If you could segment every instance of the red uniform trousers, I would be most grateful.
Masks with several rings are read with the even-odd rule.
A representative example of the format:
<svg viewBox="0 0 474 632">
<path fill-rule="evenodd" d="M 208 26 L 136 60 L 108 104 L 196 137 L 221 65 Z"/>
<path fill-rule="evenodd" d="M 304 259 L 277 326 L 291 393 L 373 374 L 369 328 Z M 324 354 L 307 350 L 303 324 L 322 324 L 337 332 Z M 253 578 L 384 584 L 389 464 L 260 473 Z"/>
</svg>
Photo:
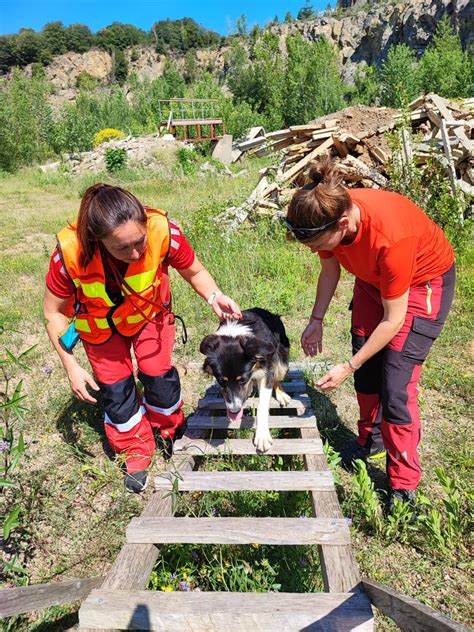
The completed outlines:
<svg viewBox="0 0 474 632">
<path fill-rule="evenodd" d="M 131 473 L 146 469 L 150 464 L 155 448 L 155 441 L 151 427 L 158 428 L 165 439 L 174 437 L 176 429 L 184 423 L 179 375 L 175 367 L 171 366 L 171 356 L 174 344 L 175 331 L 173 315 L 161 314 L 132 337 L 127 337 L 115 332 L 105 344 L 93 345 L 83 341 L 84 348 L 101 389 L 105 410 L 105 430 L 109 443 L 116 454 L 124 453 L 127 471 Z M 139 397 L 133 373 L 131 351 L 132 345 L 138 366 L 138 377 L 144 388 L 144 397 Z"/>
<path fill-rule="evenodd" d="M 360 410 L 360 419 L 358 425 L 358 441 L 361 446 L 367 447 L 384 445 L 387 452 L 387 473 L 391 489 L 416 490 L 421 478 L 421 468 L 417 450 L 421 435 L 421 429 L 418 402 L 418 384 L 423 364 L 435 339 L 440 334 L 453 300 L 455 281 L 455 265 L 445 273 L 425 284 L 410 287 L 407 314 L 402 328 L 386 347 L 366 362 L 354 375 L 356 392 Z M 354 354 L 360 349 L 383 317 L 383 309 L 380 291 L 372 285 L 357 278 L 355 284 L 352 305 L 352 342 Z"/>
</svg>

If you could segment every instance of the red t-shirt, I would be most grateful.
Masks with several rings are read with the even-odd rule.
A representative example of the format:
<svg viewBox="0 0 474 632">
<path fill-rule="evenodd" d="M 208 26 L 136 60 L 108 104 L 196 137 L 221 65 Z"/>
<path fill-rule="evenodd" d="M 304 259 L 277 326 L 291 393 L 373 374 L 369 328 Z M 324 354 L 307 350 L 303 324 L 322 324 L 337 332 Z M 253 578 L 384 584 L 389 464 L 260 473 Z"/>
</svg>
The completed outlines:
<svg viewBox="0 0 474 632">
<path fill-rule="evenodd" d="M 324 259 L 335 256 L 344 268 L 356 276 L 378 288 L 383 299 L 394 299 L 403 295 L 409 287 L 421 284 L 445 273 L 454 263 L 454 254 L 451 246 L 440 227 L 412 202 L 403 196 L 395 193 L 382 190 L 364 189 L 353 189 L 348 191 L 351 199 L 360 209 L 360 227 L 353 243 L 346 246 L 339 245 L 331 251 L 319 250 L 319 256 Z"/>
<path fill-rule="evenodd" d="M 169 265 L 178 270 L 186 269 L 191 266 L 194 261 L 195 257 L 194 251 L 180 229 L 175 223 L 170 221 L 170 246 L 168 254 L 163 263 L 165 272 Z M 48 272 L 46 278 L 46 285 L 51 292 L 60 298 L 68 298 L 74 294 L 74 285 L 64 269 L 58 247 L 56 248 L 51 258 Z M 112 300 L 116 302 L 121 293 L 112 273 L 107 274 L 108 264 L 108 260 L 111 260 L 122 276 L 126 273 L 128 264 L 113 257 L 110 253 L 106 253 L 106 255 L 103 259 L 107 288 L 107 292 Z"/>
</svg>

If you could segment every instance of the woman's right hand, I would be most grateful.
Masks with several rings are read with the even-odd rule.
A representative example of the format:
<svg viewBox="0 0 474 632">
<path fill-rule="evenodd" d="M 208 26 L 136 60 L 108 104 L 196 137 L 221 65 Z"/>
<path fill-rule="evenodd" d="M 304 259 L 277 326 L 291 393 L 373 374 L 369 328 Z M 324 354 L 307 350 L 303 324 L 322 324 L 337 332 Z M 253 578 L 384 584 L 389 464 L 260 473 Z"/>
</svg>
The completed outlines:
<svg viewBox="0 0 474 632">
<path fill-rule="evenodd" d="M 98 401 L 88 393 L 86 386 L 88 384 L 94 390 L 98 391 L 101 389 L 89 373 L 79 365 L 76 362 L 75 365 L 71 367 L 67 370 L 67 373 L 71 389 L 75 397 L 81 401 L 93 404 Z"/>
<path fill-rule="evenodd" d="M 310 320 L 303 333 L 301 339 L 301 344 L 305 355 L 312 357 L 322 352 L 323 324 L 321 320 L 310 319 Z"/>
</svg>

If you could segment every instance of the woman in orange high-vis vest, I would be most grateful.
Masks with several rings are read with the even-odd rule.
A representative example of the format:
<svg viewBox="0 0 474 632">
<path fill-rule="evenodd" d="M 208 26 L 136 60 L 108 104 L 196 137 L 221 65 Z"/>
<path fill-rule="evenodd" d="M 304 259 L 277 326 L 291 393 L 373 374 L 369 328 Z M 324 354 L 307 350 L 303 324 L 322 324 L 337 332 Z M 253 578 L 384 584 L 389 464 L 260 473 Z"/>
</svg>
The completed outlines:
<svg viewBox="0 0 474 632">
<path fill-rule="evenodd" d="M 365 189 L 346 189 L 335 164 L 327 159 L 311 167 L 309 175 L 312 182 L 295 192 L 289 207 L 286 222 L 290 234 L 320 257 L 321 267 L 314 306 L 301 340 L 304 352 L 311 357 L 322 351 L 324 316 L 338 284 L 341 265 L 356 277 L 352 302 L 352 357 L 336 365 L 316 383 L 325 392 L 335 389 L 353 374 L 360 414 L 357 439 L 343 447 L 341 454 L 343 462 L 349 468 L 355 459 L 387 458 L 387 472 L 390 489 L 389 510 L 399 501 L 414 505 L 421 472 L 418 451 L 421 429 L 417 395 L 421 369 L 433 343 L 441 332 L 453 300 L 455 280 L 454 253 L 442 230 L 420 209 L 404 196 L 389 191 Z"/>
<path fill-rule="evenodd" d="M 57 236 L 58 245 L 52 256 L 46 282 L 44 306 L 48 334 L 66 370 L 72 391 L 79 400 L 93 404 L 97 401 L 86 388 L 101 391 L 105 409 L 105 433 L 115 454 L 123 454 L 126 468 L 125 485 L 128 491 L 139 492 L 145 488 L 148 470 L 155 447 L 153 428 L 157 428 L 168 446 L 182 435 L 184 422 L 179 375 L 171 360 L 175 334 L 168 274 L 168 265 L 174 267 L 202 298 L 206 300 L 219 318 L 241 318 L 241 311 L 237 304 L 219 290 L 213 278 L 198 260 L 178 226 L 169 220 L 164 211 L 144 207 L 135 196 L 121 188 L 104 184 L 96 184 L 88 189 L 82 198 L 77 222 L 61 230 Z M 63 335 L 72 318 L 74 325 L 72 332 L 80 337 L 92 368 L 95 378 L 79 365 Z M 134 379 L 131 352 L 132 346 L 138 365 L 138 378 L 143 386 L 143 397 L 139 397 Z"/>
</svg>

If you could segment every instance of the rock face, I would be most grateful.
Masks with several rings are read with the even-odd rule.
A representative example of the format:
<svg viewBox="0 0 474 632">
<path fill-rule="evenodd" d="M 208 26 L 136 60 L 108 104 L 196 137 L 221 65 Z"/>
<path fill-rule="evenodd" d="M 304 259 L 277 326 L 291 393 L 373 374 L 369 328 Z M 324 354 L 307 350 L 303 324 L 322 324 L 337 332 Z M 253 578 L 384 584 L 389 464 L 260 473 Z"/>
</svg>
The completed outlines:
<svg viewBox="0 0 474 632">
<path fill-rule="evenodd" d="M 283 42 L 289 34 L 300 32 L 306 40 L 315 41 L 323 35 L 336 44 L 339 50 L 344 79 L 351 84 L 356 65 L 362 62 L 379 65 L 384 60 L 391 45 L 405 43 L 421 54 L 431 40 L 438 22 L 445 13 L 451 16 L 465 47 L 473 41 L 474 21 L 474 3 L 470 0 L 402 0 L 395 2 L 361 3 L 361 10 L 340 19 L 329 17 L 321 17 L 308 21 L 276 25 L 271 30 L 277 33 Z M 346 6 L 357 6 L 360 0 L 342 0 Z"/>
<path fill-rule="evenodd" d="M 82 53 L 69 52 L 55 57 L 54 61 L 46 67 L 46 76 L 56 89 L 62 90 L 75 89 L 77 86 L 77 78 L 81 72 L 85 72 L 97 79 L 99 83 L 108 83 L 112 75 L 112 57 L 106 52 L 98 49 L 95 49 Z"/>
<path fill-rule="evenodd" d="M 338 8 L 353 8 L 350 14 L 342 18 L 323 16 L 312 20 L 278 24 L 271 27 L 271 31 L 280 37 L 282 54 L 285 54 L 285 40 L 288 35 L 299 33 L 308 41 L 315 41 L 323 35 L 335 44 L 339 50 L 344 80 L 351 84 L 357 64 L 363 63 L 379 65 L 384 60 L 390 45 L 404 43 L 421 53 L 431 40 L 438 21 L 446 13 L 451 16 L 465 47 L 474 41 L 474 2 L 470 0 L 381 0 L 368 2 L 364 0 L 339 0 Z M 106 51 L 92 50 L 84 54 L 68 53 L 57 57 L 46 69 L 47 76 L 64 98 L 73 98 L 79 72 L 85 71 L 106 85 L 113 73 L 113 60 Z M 165 56 L 158 56 L 152 47 L 138 47 L 127 52 L 130 73 L 135 72 L 138 77 L 153 79 L 162 75 L 165 61 Z M 196 52 L 196 59 L 199 67 L 223 75 L 225 48 L 218 50 L 200 50 Z M 184 66 L 184 57 L 172 55 L 172 59 L 181 71 Z"/>
</svg>

